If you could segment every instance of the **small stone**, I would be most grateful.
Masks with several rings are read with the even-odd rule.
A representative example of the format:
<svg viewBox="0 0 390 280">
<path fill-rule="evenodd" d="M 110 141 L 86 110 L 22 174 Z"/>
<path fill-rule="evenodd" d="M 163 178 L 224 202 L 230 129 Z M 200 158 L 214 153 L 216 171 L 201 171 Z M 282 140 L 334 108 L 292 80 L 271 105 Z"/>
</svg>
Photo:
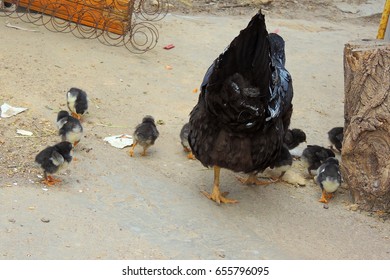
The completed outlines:
<svg viewBox="0 0 390 280">
<path fill-rule="evenodd" d="M 7 220 L 10 222 L 13 223 L 17 222 L 16 221 L 16 220 L 12 218 L 11 218 Z"/>
<path fill-rule="evenodd" d="M 329 209 L 329 208 L 328 204 L 324 204 L 323 207 L 325 209 Z"/>
<path fill-rule="evenodd" d="M 353 211 L 357 211 L 359 207 L 358 208 L 358 204 L 353 204 L 349 206 L 349 210 Z"/>
<path fill-rule="evenodd" d="M 41 218 L 41 221 L 45 223 L 49 223 L 50 221 L 50 219 L 45 218 Z"/>
</svg>

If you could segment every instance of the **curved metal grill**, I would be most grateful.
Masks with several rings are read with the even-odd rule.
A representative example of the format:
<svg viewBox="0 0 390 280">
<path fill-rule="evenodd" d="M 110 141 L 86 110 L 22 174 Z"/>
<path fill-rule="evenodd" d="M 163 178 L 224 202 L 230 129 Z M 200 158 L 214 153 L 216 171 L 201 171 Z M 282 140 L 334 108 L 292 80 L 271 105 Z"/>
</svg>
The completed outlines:
<svg viewBox="0 0 390 280">
<path fill-rule="evenodd" d="M 158 31 L 154 23 L 164 18 L 168 11 L 168 0 L 0 0 L 0 16 L 6 16 L 12 18 L 17 18 L 23 21 L 46 27 L 49 31 L 71 33 L 79 38 L 86 39 L 98 39 L 101 43 L 112 46 L 124 46 L 130 51 L 134 53 L 143 53 L 155 47 L 157 43 L 159 35 Z"/>
</svg>

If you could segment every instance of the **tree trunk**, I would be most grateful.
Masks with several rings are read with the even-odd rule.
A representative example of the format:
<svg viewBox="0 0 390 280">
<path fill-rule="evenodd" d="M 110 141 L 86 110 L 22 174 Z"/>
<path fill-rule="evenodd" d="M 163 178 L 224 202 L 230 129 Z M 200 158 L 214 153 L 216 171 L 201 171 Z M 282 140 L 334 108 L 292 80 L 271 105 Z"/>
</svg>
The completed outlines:
<svg viewBox="0 0 390 280">
<path fill-rule="evenodd" d="M 343 177 L 347 184 L 353 199 L 361 209 L 372 211 L 381 211 L 390 212 L 390 43 L 382 40 L 373 40 L 369 41 L 357 41 L 346 44 L 344 50 L 345 94 L 345 121 L 341 168 Z"/>
</svg>

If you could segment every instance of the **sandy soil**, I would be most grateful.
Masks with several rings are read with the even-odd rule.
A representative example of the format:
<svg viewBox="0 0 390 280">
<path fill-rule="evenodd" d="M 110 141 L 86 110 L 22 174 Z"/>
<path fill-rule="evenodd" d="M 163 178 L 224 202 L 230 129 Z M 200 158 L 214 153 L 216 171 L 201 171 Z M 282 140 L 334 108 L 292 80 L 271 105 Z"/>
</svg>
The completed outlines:
<svg viewBox="0 0 390 280">
<path fill-rule="evenodd" d="M 240 204 L 218 206 L 204 197 L 199 190 L 211 190 L 213 172 L 204 168 L 199 162 L 188 160 L 180 145 L 179 133 L 198 97 L 194 92 L 211 62 L 246 25 L 255 10 L 250 6 L 230 14 L 217 14 L 181 9 L 175 10 L 159 23 L 160 39 L 156 48 L 142 55 L 131 54 L 126 49 L 105 46 L 96 40 L 80 40 L 69 34 L 51 33 L 47 29 L 0 16 L 0 102 L 28 108 L 26 112 L 8 119 L 0 119 L 0 259 L 390 259 L 390 221 L 378 213 L 359 212 L 350 200 L 346 186 L 339 190 L 327 209 L 317 201 L 321 190 L 308 178 L 304 187 L 283 183 L 260 187 L 242 186 L 231 171 L 222 170 L 221 189 L 230 192 L 229 196 L 239 200 Z M 266 20 L 269 30 L 279 29 L 286 41 L 287 67 L 293 76 L 295 93 L 292 126 L 303 128 L 308 136 L 308 144 L 328 145 L 326 132 L 332 127 L 343 125 L 343 46 L 350 40 L 375 37 L 379 20 L 378 15 L 364 18 L 357 13 L 335 13 L 329 1 L 321 1 L 315 12 L 326 16 L 303 16 L 298 8 L 306 1 L 289 1 L 299 6 L 285 15 L 276 0 L 268 9 Z M 66 108 L 65 93 L 72 85 L 85 89 L 90 97 L 90 111 L 83 123 L 86 134 L 75 151 L 76 159 L 60 177 L 63 181 L 60 185 L 47 189 L 40 183 L 42 172 L 34 163 L 34 157 L 42 149 L 59 141 L 55 125 L 57 111 Z M 125 133 L 132 134 L 134 128 L 147 113 L 164 122 L 158 128 L 161 135 L 146 157 L 140 157 L 138 149 L 134 158 L 129 157 L 127 148 L 122 150 L 112 147 L 103 141 L 105 136 Z M 300 162 L 295 161 L 292 171 L 304 177 L 306 173 Z M 16 129 L 33 131 L 35 137 L 18 137 Z M 5 27 L 7 22 L 38 31 L 32 32 Z M 175 49 L 164 50 L 163 46 L 172 43 Z"/>
</svg>

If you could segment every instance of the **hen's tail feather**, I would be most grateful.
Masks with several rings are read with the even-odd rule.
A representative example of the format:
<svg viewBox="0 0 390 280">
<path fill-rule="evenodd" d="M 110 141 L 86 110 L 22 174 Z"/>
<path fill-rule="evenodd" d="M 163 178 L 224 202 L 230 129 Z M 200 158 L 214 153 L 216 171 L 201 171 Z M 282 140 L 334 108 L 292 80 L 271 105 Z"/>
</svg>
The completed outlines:
<svg viewBox="0 0 390 280">
<path fill-rule="evenodd" d="M 207 86 L 206 90 L 209 92 L 219 92 L 226 77 L 232 76 L 234 73 L 238 73 L 245 77 L 249 84 L 260 89 L 261 95 L 268 96 L 269 92 L 269 85 L 271 78 L 269 48 L 269 43 L 267 38 L 268 34 L 266 28 L 264 15 L 258 12 L 251 20 L 246 28 L 242 30 L 238 36 L 233 40 L 227 48 L 215 61 L 207 73 L 202 85 Z"/>
</svg>

